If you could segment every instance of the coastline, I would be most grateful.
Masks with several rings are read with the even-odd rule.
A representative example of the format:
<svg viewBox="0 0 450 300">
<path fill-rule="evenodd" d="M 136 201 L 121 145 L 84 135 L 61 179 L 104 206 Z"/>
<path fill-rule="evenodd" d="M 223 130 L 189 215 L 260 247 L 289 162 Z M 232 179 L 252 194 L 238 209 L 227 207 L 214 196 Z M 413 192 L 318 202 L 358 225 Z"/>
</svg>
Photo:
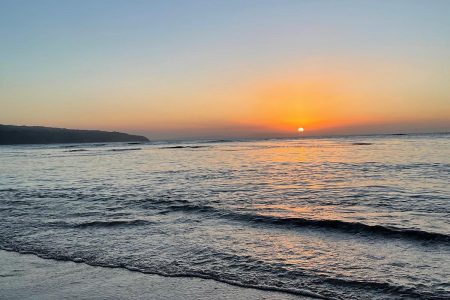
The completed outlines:
<svg viewBox="0 0 450 300">
<path fill-rule="evenodd" d="M 130 271 L 125 269 L 99 267 L 67 261 L 59 261 L 41 258 L 35 255 L 0 250 L 0 263 L 2 267 L 0 274 L 0 292 L 5 299 L 117 299 L 221 299 L 225 300 L 238 299 L 279 299 L 283 300 L 306 299 L 314 299 L 307 297 L 277 292 L 235 286 L 207 279 L 179 277 L 167 277 Z"/>
</svg>

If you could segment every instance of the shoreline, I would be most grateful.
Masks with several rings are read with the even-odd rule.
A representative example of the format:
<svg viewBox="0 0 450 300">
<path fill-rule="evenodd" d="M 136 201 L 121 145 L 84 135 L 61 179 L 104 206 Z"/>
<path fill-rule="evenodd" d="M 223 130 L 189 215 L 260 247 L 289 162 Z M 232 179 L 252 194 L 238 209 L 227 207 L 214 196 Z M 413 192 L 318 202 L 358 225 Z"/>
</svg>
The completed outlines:
<svg viewBox="0 0 450 300">
<path fill-rule="evenodd" d="M 231 285 L 213 280 L 193 277 L 165 277 L 158 275 L 141 273 L 119 268 L 106 268 L 68 261 L 61 261 L 42 258 L 32 254 L 23 254 L 11 251 L 0 250 L 0 262 L 2 266 L 0 273 L 0 290 L 5 299 L 116 299 L 172 299 L 176 300 L 187 299 L 222 299 L 226 300 L 237 299 L 279 299 L 283 300 L 306 299 L 314 299 L 308 297 L 273 291 Z"/>
</svg>

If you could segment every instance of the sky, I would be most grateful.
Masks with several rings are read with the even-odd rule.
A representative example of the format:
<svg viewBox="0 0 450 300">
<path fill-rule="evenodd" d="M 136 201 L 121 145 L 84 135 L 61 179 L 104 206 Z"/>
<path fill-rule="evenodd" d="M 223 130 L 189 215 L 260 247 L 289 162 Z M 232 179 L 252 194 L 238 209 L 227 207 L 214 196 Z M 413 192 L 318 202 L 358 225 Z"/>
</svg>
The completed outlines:
<svg viewBox="0 0 450 300">
<path fill-rule="evenodd" d="M 49 126 L 71 128 L 114 130 L 142 134 L 152 139 L 266 137 L 335 134 L 349 134 L 450 131 L 450 1 L 306 0 L 222 0 L 189 1 L 77 0 L 57 1 L 35 0 L 0 0 L 0 124 Z M 296 130 L 300 127 L 306 129 L 302 134 Z"/>
</svg>

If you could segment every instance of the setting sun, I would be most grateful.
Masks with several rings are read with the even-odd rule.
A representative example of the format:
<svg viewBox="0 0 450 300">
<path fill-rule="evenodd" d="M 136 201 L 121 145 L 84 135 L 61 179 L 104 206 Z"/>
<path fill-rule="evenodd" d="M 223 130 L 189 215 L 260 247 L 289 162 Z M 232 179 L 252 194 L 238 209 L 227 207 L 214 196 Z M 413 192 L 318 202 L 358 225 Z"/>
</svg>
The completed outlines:
<svg viewBox="0 0 450 300">
<path fill-rule="evenodd" d="M 298 127 L 298 132 L 304 132 L 304 128 L 300 127 L 299 129 Z"/>
</svg>

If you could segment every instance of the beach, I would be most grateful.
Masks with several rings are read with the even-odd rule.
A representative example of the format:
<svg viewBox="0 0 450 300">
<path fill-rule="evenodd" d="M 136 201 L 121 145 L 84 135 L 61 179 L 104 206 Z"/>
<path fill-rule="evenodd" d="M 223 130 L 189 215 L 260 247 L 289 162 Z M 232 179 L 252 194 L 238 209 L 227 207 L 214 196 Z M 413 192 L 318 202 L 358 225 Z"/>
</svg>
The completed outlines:
<svg viewBox="0 0 450 300">
<path fill-rule="evenodd" d="M 118 268 L 96 267 L 81 263 L 43 259 L 35 255 L 23 254 L 0 250 L 0 263 L 2 267 L 0 271 L 0 290 L 2 299 L 16 300 L 35 299 L 154 299 L 200 299 L 221 299 L 225 300 L 238 299 L 278 299 L 282 300 L 313 299 L 305 297 L 288 294 L 234 286 L 216 281 L 197 278 L 169 277 L 140 273 Z"/>
</svg>

